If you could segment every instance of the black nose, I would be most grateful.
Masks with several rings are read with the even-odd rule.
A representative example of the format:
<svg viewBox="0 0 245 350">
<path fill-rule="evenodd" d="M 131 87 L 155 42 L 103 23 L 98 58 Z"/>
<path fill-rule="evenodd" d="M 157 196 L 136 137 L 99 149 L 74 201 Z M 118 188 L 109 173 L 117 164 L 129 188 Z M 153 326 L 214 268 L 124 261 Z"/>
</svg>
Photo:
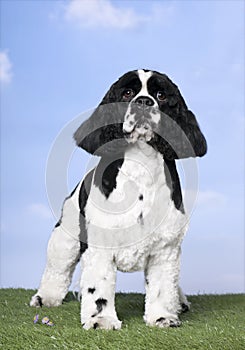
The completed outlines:
<svg viewBox="0 0 245 350">
<path fill-rule="evenodd" d="M 149 97 L 145 96 L 139 96 L 135 101 L 136 104 L 141 107 L 145 107 L 145 106 L 149 107 L 154 105 L 154 101 Z"/>
</svg>

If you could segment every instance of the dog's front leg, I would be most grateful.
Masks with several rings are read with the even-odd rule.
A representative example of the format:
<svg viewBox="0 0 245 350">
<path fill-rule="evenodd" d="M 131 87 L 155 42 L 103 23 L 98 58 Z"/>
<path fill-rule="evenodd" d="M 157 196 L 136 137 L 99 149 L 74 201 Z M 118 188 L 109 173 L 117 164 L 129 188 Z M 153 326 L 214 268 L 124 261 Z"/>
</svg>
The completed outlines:
<svg viewBox="0 0 245 350">
<path fill-rule="evenodd" d="M 115 309 L 115 294 L 116 272 L 116 266 L 113 260 L 113 255 L 111 251 L 107 250 L 89 248 L 82 256 L 82 267 L 81 290 L 82 294 L 81 309 L 81 322 L 84 329 L 96 328 L 107 329 L 121 329 L 121 323 L 118 319 Z"/>
<path fill-rule="evenodd" d="M 145 270 L 146 291 L 145 312 L 144 319 L 146 323 L 151 326 L 166 327 L 176 327 L 180 325 L 180 322 L 178 318 L 178 314 L 180 310 L 178 282 L 179 278 L 179 262 L 180 248 L 176 247 L 171 249 L 168 247 L 156 256 L 150 257 L 148 264 Z"/>
<path fill-rule="evenodd" d="M 67 294 L 75 267 L 80 257 L 80 244 L 79 240 L 74 239 L 72 235 L 70 234 L 61 226 L 55 228 L 48 243 L 47 256 L 47 263 L 42 278 L 40 286 L 36 294 L 32 298 L 30 304 L 32 306 L 42 306 L 42 304 L 46 306 L 59 306 Z"/>
</svg>

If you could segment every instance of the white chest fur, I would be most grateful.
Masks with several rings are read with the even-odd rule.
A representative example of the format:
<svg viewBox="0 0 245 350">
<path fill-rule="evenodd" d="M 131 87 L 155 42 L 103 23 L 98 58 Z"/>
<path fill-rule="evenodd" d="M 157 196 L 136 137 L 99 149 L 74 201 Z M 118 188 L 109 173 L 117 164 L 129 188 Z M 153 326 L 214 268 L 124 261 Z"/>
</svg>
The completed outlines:
<svg viewBox="0 0 245 350">
<path fill-rule="evenodd" d="M 185 220 L 183 215 L 180 211 L 176 209 L 172 200 L 170 189 L 167 184 L 165 176 L 162 156 L 151 147 L 141 141 L 129 147 L 125 154 L 124 161 L 117 176 L 116 187 L 110 195 L 108 199 L 102 194 L 98 187 L 93 185 L 85 208 L 86 216 L 88 239 L 88 244 L 90 249 L 105 249 L 109 252 L 113 252 L 118 269 L 130 271 L 143 269 L 145 265 L 145 261 L 152 249 L 158 249 L 174 240 L 182 234 Z"/>
</svg>

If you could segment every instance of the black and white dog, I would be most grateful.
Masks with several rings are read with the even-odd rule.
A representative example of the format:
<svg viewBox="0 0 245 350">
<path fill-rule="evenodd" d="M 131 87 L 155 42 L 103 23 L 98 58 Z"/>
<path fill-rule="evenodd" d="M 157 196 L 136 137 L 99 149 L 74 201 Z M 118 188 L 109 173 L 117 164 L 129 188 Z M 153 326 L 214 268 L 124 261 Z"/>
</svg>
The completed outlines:
<svg viewBox="0 0 245 350">
<path fill-rule="evenodd" d="M 183 206 L 179 177 L 176 168 L 175 160 L 190 157 L 203 156 L 207 150 L 206 141 L 193 114 L 188 108 L 177 87 L 166 75 L 154 71 L 138 70 L 127 73 L 114 83 L 90 118 L 83 123 L 74 134 L 77 145 L 90 153 L 101 157 L 98 166 L 90 171 L 65 201 L 61 218 L 55 227 L 48 245 L 47 263 L 38 292 L 33 296 L 30 305 L 35 306 L 57 306 L 61 304 L 68 291 L 74 269 L 80 258 L 82 263 L 81 292 L 81 322 L 84 328 L 121 329 L 121 322 L 117 317 L 114 304 L 116 275 L 116 271 L 133 271 L 144 270 L 146 294 L 144 321 L 149 325 L 163 327 L 175 327 L 181 325 L 177 315 L 190 305 L 178 285 L 179 277 L 181 242 L 187 229 L 188 219 Z"/>
</svg>

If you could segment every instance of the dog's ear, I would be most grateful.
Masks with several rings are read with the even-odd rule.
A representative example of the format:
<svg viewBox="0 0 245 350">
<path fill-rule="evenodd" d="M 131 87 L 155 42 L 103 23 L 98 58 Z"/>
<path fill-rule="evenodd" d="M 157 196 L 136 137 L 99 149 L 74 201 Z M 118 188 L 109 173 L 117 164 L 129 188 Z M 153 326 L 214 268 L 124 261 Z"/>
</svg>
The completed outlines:
<svg viewBox="0 0 245 350">
<path fill-rule="evenodd" d="M 88 153 L 95 154 L 97 149 L 99 149 L 101 145 L 100 138 L 102 130 L 102 126 L 98 125 L 100 114 L 102 114 L 100 111 L 100 105 L 92 114 L 89 118 L 81 124 L 74 134 L 74 139 L 76 143 L 76 145 L 82 148 L 88 152 Z"/>
<path fill-rule="evenodd" d="M 207 145 L 205 137 L 201 131 L 195 116 L 188 108 L 186 103 L 179 90 L 177 86 L 168 78 L 168 81 L 172 84 L 171 88 L 173 93 L 169 100 L 170 108 L 173 112 L 173 116 L 171 116 L 180 128 L 179 132 L 177 132 L 178 136 L 175 139 L 176 144 L 177 158 L 197 157 L 201 157 L 205 155 L 207 151 Z"/>
<path fill-rule="evenodd" d="M 162 145 L 158 146 L 162 149 L 160 151 L 167 159 L 175 159 L 193 157 L 201 157 L 205 155 L 207 151 L 207 145 L 205 137 L 201 131 L 195 116 L 188 108 L 177 86 L 167 77 L 168 84 L 167 85 L 167 101 L 162 109 L 162 120 L 159 134 L 155 143 L 158 142 Z"/>
<path fill-rule="evenodd" d="M 195 116 L 190 110 L 181 108 L 179 109 L 182 110 L 182 113 L 177 115 L 177 118 L 173 121 L 177 123 L 176 128 L 179 129 L 176 133 L 176 137 L 172 141 L 172 146 L 176 154 L 176 158 L 201 157 L 205 155 L 207 151 L 207 143 L 205 137 L 201 131 Z"/>
<path fill-rule="evenodd" d="M 180 124 L 182 128 L 194 151 L 194 155 L 200 157 L 204 156 L 206 154 L 207 150 L 207 143 L 205 138 L 202 132 L 201 131 L 195 116 L 189 109 L 187 112 L 186 118 L 183 118 L 182 122 Z M 183 122 L 184 120 L 184 124 L 183 126 Z M 188 151 L 187 154 L 188 156 Z"/>
<path fill-rule="evenodd" d="M 77 145 L 87 151 L 88 153 L 100 156 L 113 153 L 118 153 L 126 143 L 123 132 L 123 118 L 125 111 L 124 112 L 125 107 L 121 103 L 117 103 L 113 84 L 109 91 L 107 92 L 102 101 L 89 118 L 81 124 L 74 134 L 74 138 Z"/>
</svg>

